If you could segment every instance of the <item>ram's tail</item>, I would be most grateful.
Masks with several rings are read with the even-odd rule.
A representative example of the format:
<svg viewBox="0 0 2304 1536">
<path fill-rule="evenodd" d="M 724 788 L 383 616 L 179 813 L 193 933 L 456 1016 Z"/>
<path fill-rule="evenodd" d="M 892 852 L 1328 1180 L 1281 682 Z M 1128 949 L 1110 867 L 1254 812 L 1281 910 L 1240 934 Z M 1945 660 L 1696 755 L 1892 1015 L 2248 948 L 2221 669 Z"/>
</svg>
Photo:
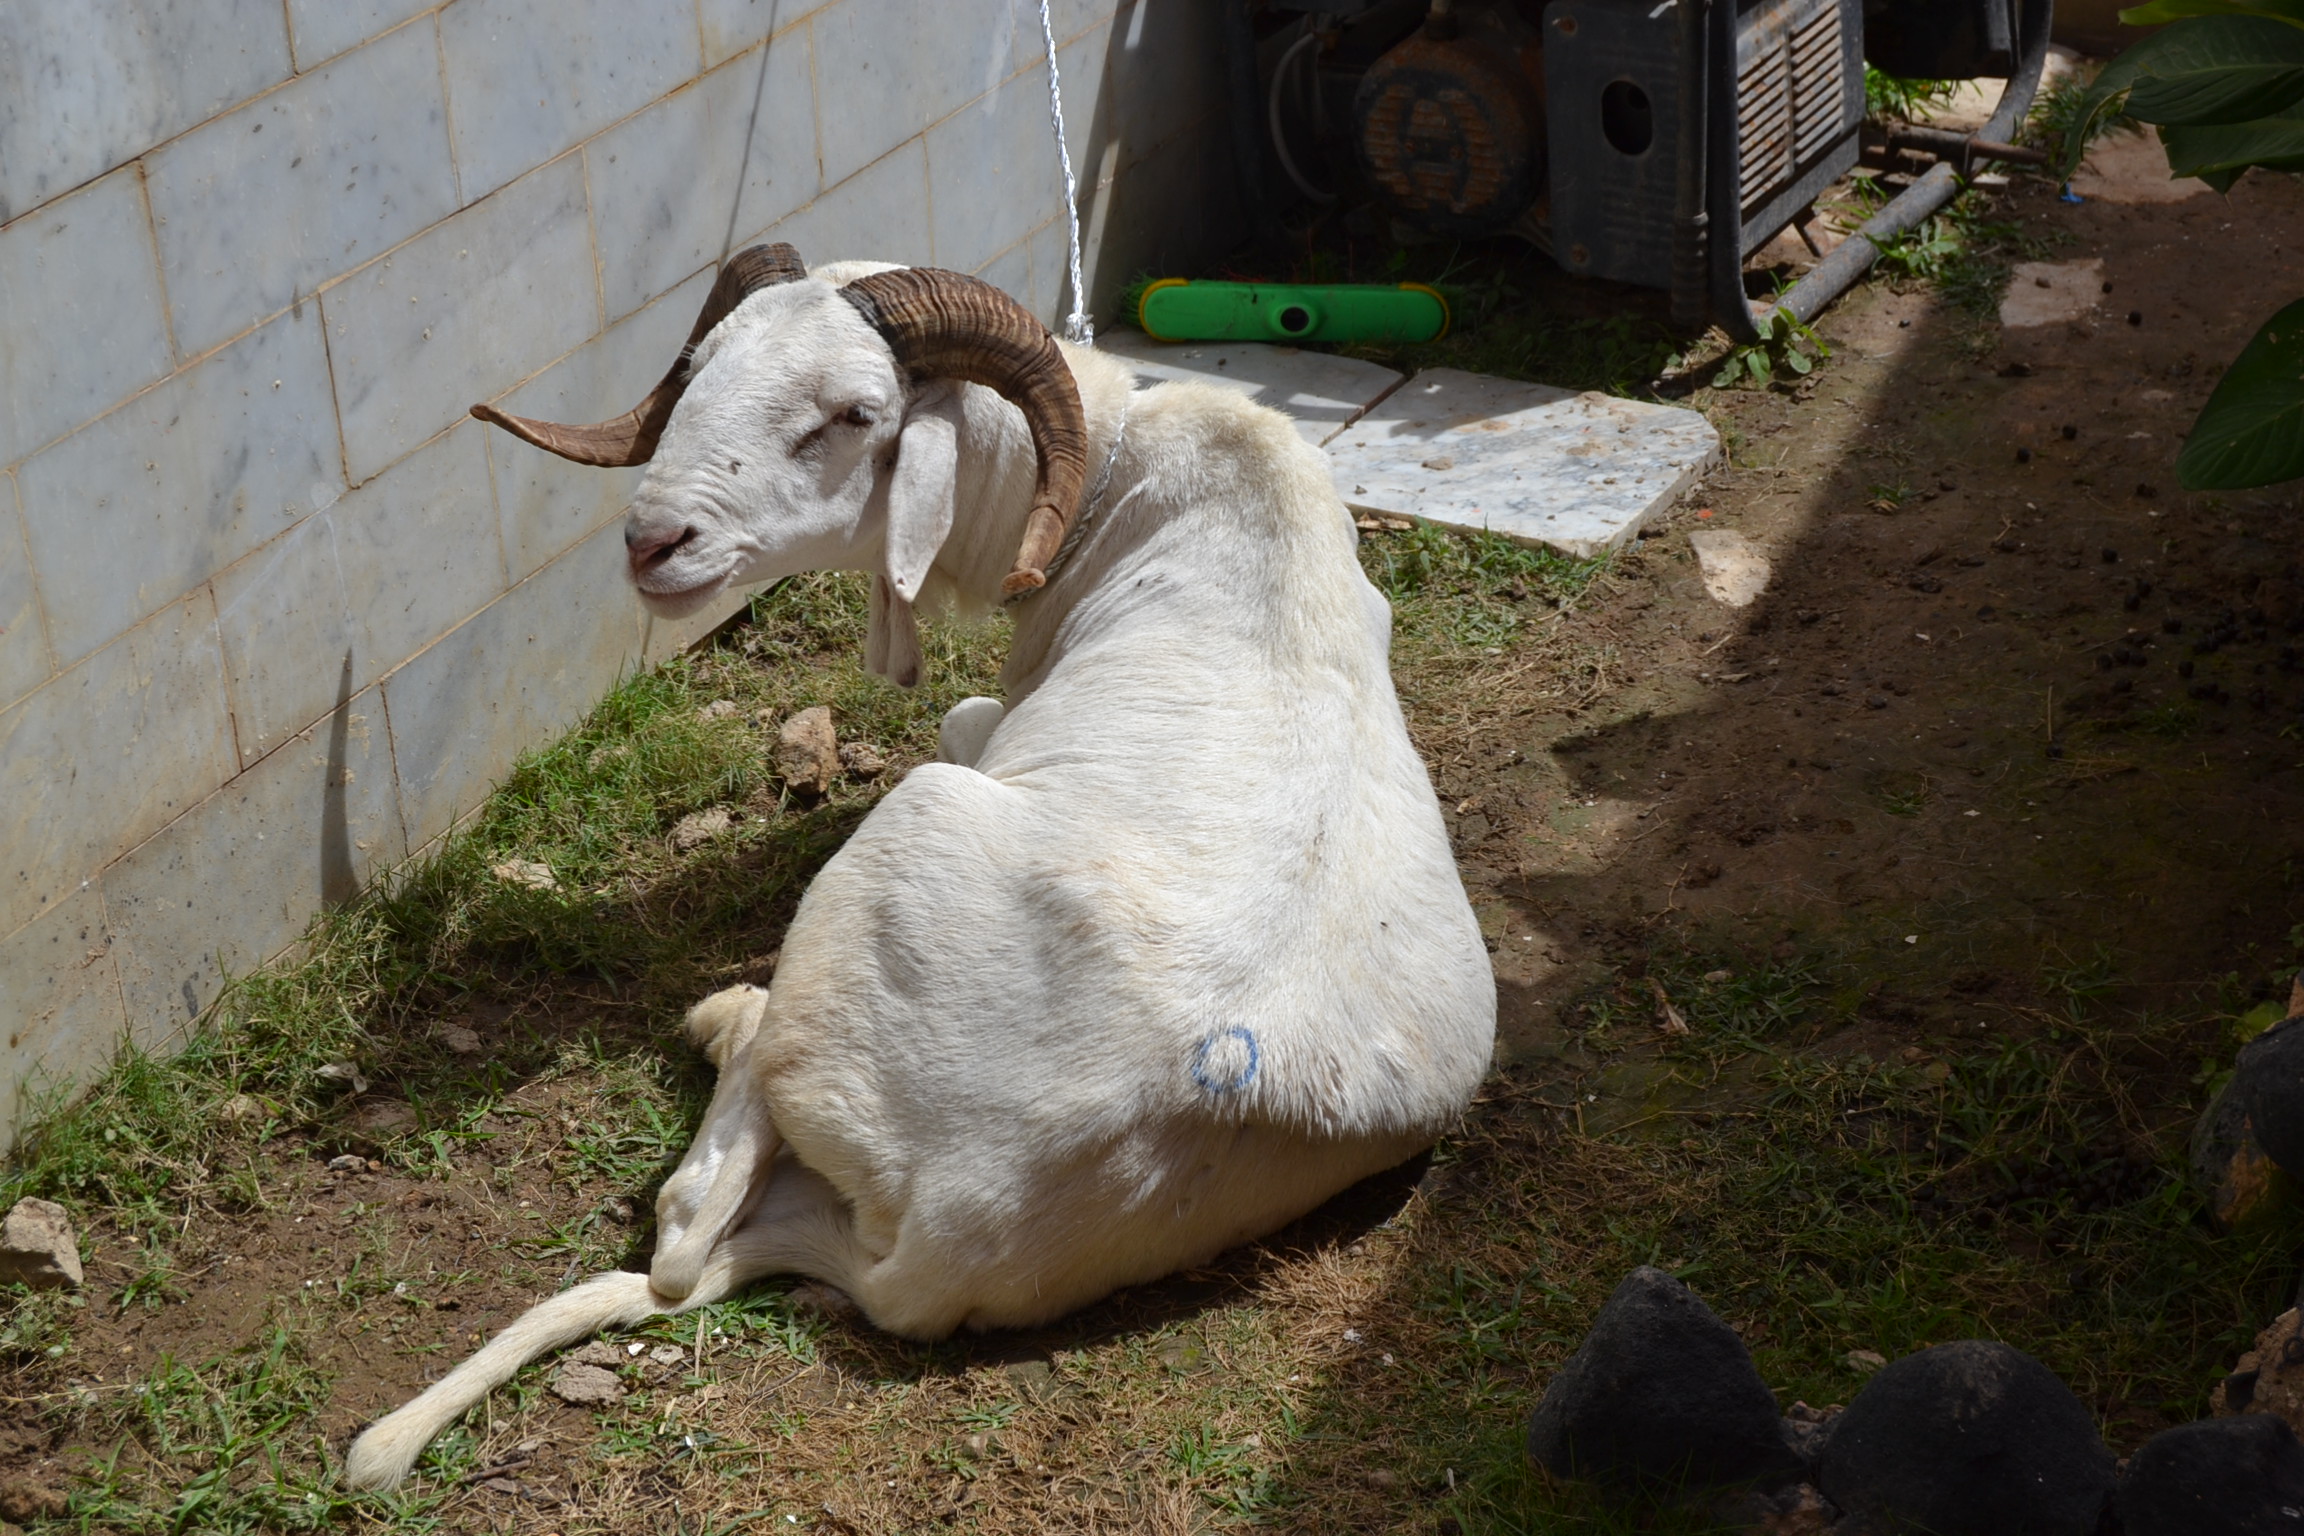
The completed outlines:
<svg viewBox="0 0 2304 1536">
<path fill-rule="evenodd" d="M 535 1306 L 418 1397 L 374 1424 L 351 1447 L 345 1462 L 345 1480 L 358 1489 L 387 1489 L 400 1482 L 433 1437 L 535 1358 L 609 1328 L 634 1324 L 673 1306 L 652 1293 L 646 1274 L 615 1271 L 600 1274 Z"/>
</svg>

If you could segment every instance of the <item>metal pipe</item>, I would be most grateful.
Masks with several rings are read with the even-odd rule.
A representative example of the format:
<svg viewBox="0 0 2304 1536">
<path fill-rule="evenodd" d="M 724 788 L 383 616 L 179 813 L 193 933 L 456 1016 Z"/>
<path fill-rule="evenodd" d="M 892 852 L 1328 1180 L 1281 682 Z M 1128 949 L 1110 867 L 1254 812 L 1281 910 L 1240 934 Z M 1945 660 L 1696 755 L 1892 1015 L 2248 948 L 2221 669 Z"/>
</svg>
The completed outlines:
<svg viewBox="0 0 2304 1536">
<path fill-rule="evenodd" d="M 1861 276 L 1877 258 L 1881 244 L 1911 230 L 1945 206 L 1960 189 L 1961 181 L 1951 164 L 1940 162 L 1874 215 L 1805 276 L 1777 296 L 1769 311 L 1781 309 L 1803 324 L 1808 323 Z M 1999 103 L 1977 138 L 2004 142 L 2014 137 L 2029 110 L 2045 64 L 2050 38 L 2053 0 L 2018 0 L 2016 58 Z"/>
<path fill-rule="evenodd" d="M 1709 288 L 1714 319 L 1739 346 L 1760 341 L 1759 327 L 1743 289 L 1741 179 L 1737 79 L 1737 0 L 1709 0 L 1706 29 L 1707 229 Z"/>
<path fill-rule="evenodd" d="M 1693 332 L 1704 325 L 1708 312 L 1705 263 L 1707 228 L 1705 158 L 1705 0 L 1677 0 L 1681 55 L 1676 133 L 1670 315 L 1674 328 Z"/>
<path fill-rule="evenodd" d="M 1227 118 L 1237 185 L 1249 229 L 1257 240 L 1267 242 L 1276 237 L 1278 224 L 1264 184 L 1262 111 L 1263 101 L 1259 86 L 1255 38 L 1247 0 L 1218 0 L 1227 88 Z"/>
</svg>

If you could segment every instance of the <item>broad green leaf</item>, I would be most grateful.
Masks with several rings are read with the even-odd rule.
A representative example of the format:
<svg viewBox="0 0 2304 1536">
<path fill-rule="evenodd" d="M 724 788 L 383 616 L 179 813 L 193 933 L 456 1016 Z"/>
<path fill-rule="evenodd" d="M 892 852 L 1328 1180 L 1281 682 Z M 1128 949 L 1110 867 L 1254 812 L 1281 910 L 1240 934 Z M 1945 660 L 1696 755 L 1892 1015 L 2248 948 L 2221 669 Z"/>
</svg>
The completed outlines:
<svg viewBox="0 0 2304 1536">
<path fill-rule="evenodd" d="M 1804 376 L 1810 372 L 1813 365 L 1811 359 L 1797 349 L 1788 349 L 1785 353 L 1783 361 L 1793 374 Z"/>
<path fill-rule="evenodd" d="M 2144 5 L 2123 10 L 2117 14 L 2120 22 L 2133 26 L 2153 26 L 2195 17 L 2226 15 L 2250 15 L 2267 17 L 2304 29 L 2304 0 L 2154 0 Z"/>
<path fill-rule="evenodd" d="M 2242 123 L 2269 115 L 2304 99 L 2304 29 L 2291 29 L 2300 58 L 2291 62 L 2268 61 L 2249 66 L 2219 66 L 2175 74 L 2146 76 L 2132 88 L 2125 107 L 2129 115 L 2145 122 L 2170 126 Z"/>
<path fill-rule="evenodd" d="M 2199 416 L 2175 464 L 2180 482 L 2188 490 L 2239 490 L 2304 477 L 2304 299 L 2282 309 L 2258 333 L 2226 371 Z"/>
<path fill-rule="evenodd" d="M 2197 176 L 2226 188 L 2239 172 L 2256 165 L 2278 170 L 2304 169 L 2304 105 L 2253 122 L 2164 128 L 2161 134 L 2173 176 Z"/>
<path fill-rule="evenodd" d="M 2083 154 L 2094 120 L 2112 108 L 2148 77 L 2177 77 L 2221 68 L 2252 69 L 2271 63 L 2304 65 L 2304 31 L 2269 18 L 2250 15 L 2220 15 L 2182 19 L 2134 45 L 2103 68 L 2083 98 L 2057 174 L 2068 179 Z"/>
</svg>

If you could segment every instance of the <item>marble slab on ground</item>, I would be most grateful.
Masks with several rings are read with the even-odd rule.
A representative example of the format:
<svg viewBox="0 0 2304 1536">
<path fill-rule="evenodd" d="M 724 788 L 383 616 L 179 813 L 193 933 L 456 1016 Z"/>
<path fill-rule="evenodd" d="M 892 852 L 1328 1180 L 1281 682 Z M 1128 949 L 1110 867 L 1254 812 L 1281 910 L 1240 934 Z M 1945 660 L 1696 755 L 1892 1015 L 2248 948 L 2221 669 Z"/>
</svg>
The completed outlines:
<svg viewBox="0 0 2304 1536">
<path fill-rule="evenodd" d="M 1651 516 L 1663 510 L 1720 457 L 1720 439 L 1710 423 L 1695 411 L 1436 368 L 1418 374 L 1326 444 L 1338 493 L 1354 512 L 1411 516 L 1455 527 L 1489 531 L 1585 558 L 1622 544 Z"/>
<path fill-rule="evenodd" d="M 1399 384 L 1403 374 L 1363 360 L 1260 343 L 1160 342 L 1138 331 L 1116 329 L 1098 336 L 1098 350 L 1129 360 L 1144 383 L 1192 379 L 1233 389 L 1292 417 L 1305 441 L 1320 445 Z"/>
</svg>

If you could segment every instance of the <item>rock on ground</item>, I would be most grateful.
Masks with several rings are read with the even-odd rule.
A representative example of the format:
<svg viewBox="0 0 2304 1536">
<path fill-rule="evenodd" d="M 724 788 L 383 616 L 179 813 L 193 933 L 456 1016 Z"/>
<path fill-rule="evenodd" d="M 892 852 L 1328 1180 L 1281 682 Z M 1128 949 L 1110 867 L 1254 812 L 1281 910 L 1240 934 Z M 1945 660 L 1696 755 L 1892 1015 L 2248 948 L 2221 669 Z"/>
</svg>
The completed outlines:
<svg viewBox="0 0 2304 1536">
<path fill-rule="evenodd" d="M 2230 1090 L 2239 1100 L 2256 1143 L 2271 1160 L 2292 1178 L 2304 1178 L 2304 1018 L 2291 1018 L 2271 1027 L 2240 1050 Z"/>
<path fill-rule="evenodd" d="M 727 807 L 712 807 L 683 817 L 671 829 L 670 840 L 677 851 L 687 852 L 701 846 L 728 830 L 734 821 Z"/>
<path fill-rule="evenodd" d="M 1725 606 L 1739 608 L 1748 606 L 1764 592 L 1772 574 L 1772 565 L 1742 533 L 1724 529 L 1691 531 L 1688 539 L 1697 559 L 1700 575 L 1708 595 Z"/>
<path fill-rule="evenodd" d="M 841 767 L 850 775 L 861 780 L 875 779 L 887 769 L 887 759 L 876 747 L 864 742 L 851 742 L 839 746 L 837 757 Z"/>
<path fill-rule="evenodd" d="M 1799 1479 L 1804 1469 L 1785 1439 L 1773 1394 L 1761 1380 L 1741 1340 L 1689 1288 L 1659 1269 L 1642 1266 L 1613 1292 L 1583 1344 L 1554 1377 L 1528 1423 L 1529 1456 L 1553 1473 L 1619 1487 L 1699 1487 L 1751 1482 L 1775 1486 Z"/>
<path fill-rule="evenodd" d="M 548 891 L 557 890 L 557 880 L 552 870 L 544 864 L 529 860 L 511 859 L 492 866 L 491 873 L 499 880 L 533 889 Z"/>
<path fill-rule="evenodd" d="M 2293 1187 L 2265 1152 L 2255 1136 L 2243 1086 L 2237 1076 L 2223 1086 L 2197 1121 L 2189 1144 L 2188 1165 L 2194 1187 L 2208 1205 L 2214 1221 L 2225 1230 L 2241 1226 L 2287 1203 Z"/>
<path fill-rule="evenodd" d="M 562 1363 L 551 1380 L 550 1390 L 563 1401 L 580 1406 L 612 1405 L 623 1397 L 623 1388 L 614 1370 L 604 1366 L 571 1360 Z"/>
<path fill-rule="evenodd" d="M 819 797 L 827 791 L 840 770 L 837 742 L 829 706 L 815 706 L 794 715 L 782 723 L 772 755 L 773 766 L 786 785 L 797 793 Z"/>
<path fill-rule="evenodd" d="M 2275 1536 L 2282 1531 L 2304 1536 L 2304 1443 L 2279 1419 L 2260 1415 L 2199 1421 L 2170 1429 L 2152 1439 L 2132 1457 L 2117 1492 L 2117 1508 L 2124 1536 Z"/>
<path fill-rule="evenodd" d="M 77 1288 L 85 1281 L 74 1230 L 65 1207 L 43 1199 L 28 1197 L 17 1202 L 0 1224 L 0 1283 L 21 1282 L 34 1289 Z"/>
<path fill-rule="evenodd" d="M 2098 1436 L 2093 1417 L 2063 1383 L 2037 1361 L 2001 1343 L 1971 1340 L 1940 1345 L 1892 1363 L 1873 1377 L 1836 1421 L 1820 1456 L 1820 1490 L 1832 1503 L 1891 1531 L 1917 1529 L 1943 1536 L 2094 1536 L 2113 1489 L 2114 1460 Z"/>
<path fill-rule="evenodd" d="M 2249 1414 L 2276 1417 L 2300 1434 L 2304 1434 L 2304 1315 L 2293 1307 L 2279 1316 L 2259 1334 L 2252 1349 L 2241 1356 L 2233 1372 L 2211 1392 L 2211 1409 L 2218 1416 Z"/>
</svg>

